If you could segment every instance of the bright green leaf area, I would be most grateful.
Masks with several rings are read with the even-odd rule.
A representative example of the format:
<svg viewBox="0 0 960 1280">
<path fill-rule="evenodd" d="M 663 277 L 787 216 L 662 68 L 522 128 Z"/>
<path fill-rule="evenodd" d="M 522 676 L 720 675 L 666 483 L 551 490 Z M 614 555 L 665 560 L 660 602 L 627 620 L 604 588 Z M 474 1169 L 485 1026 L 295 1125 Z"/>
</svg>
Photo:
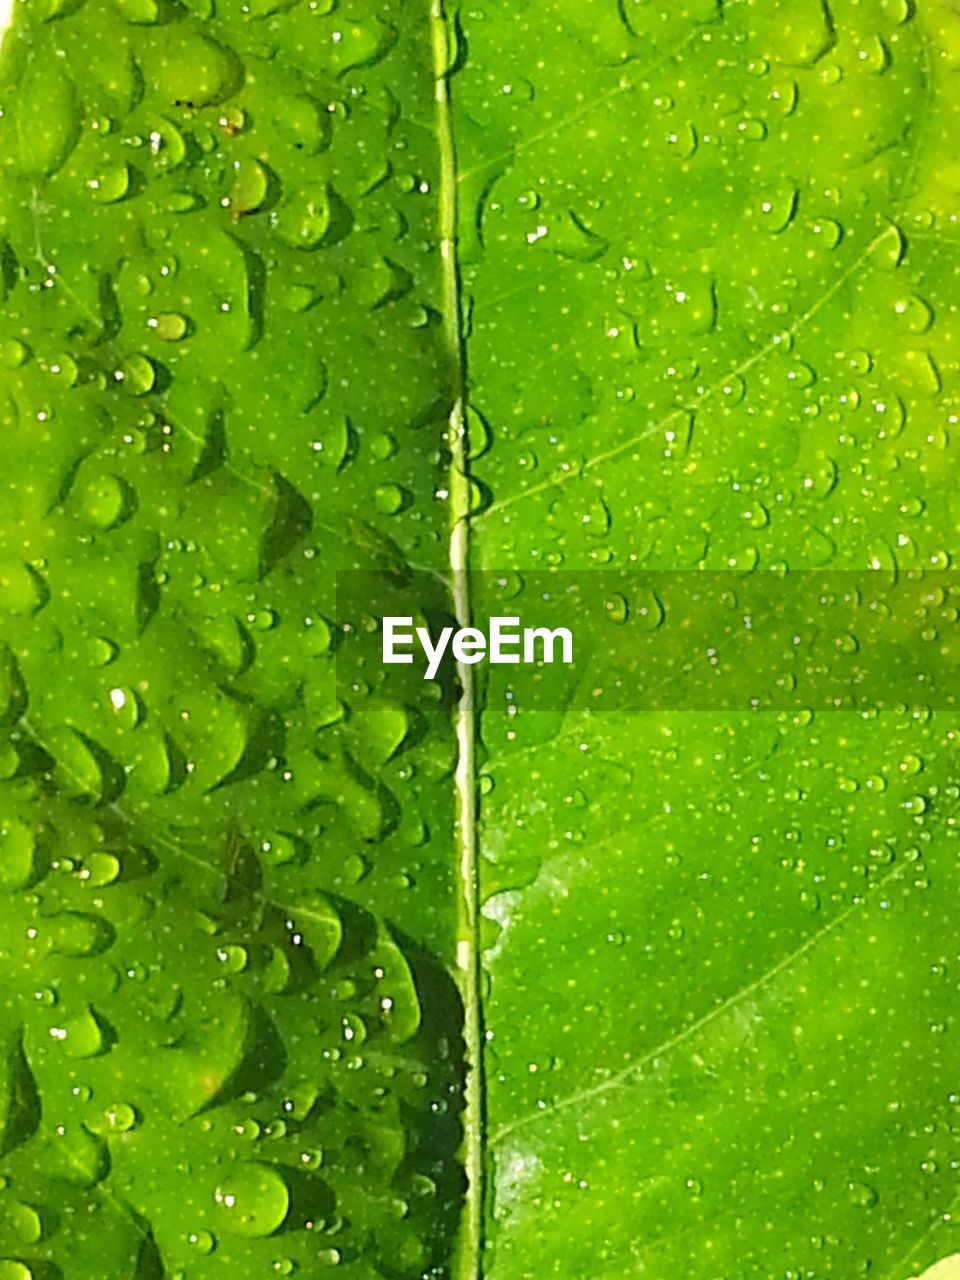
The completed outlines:
<svg viewBox="0 0 960 1280">
<path fill-rule="evenodd" d="M 621 5 L 526 6 L 464 21 L 468 58 L 458 81 L 464 281 L 470 299 L 469 386 L 479 506 L 471 545 L 482 567 L 731 569 L 732 577 L 770 570 L 949 567 L 957 551 L 955 427 L 958 404 L 957 78 L 960 20 L 948 4 L 779 2 Z M 486 950 L 492 1275 L 502 1280 L 539 1275 L 848 1280 L 861 1274 L 899 1280 L 956 1248 L 958 1128 L 956 718 L 921 705 L 901 713 L 677 714 L 591 718 L 587 690 L 556 717 L 486 714 L 482 730 L 491 790 L 480 809 Z"/>
<path fill-rule="evenodd" d="M 473 723 L 451 687 L 377 662 L 377 605 L 337 601 L 336 571 L 371 567 L 396 587 L 410 570 L 470 566 L 509 575 L 517 612 L 532 570 L 724 569 L 730 577 L 818 568 L 903 573 L 952 567 L 957 552 L 958 272 L 960 265 L 960 17 L 949 0 L 559 0 L 432 11 L 426 0 L 20 0 L 0 63 L 0 1280 L 157 1280 L 333 1274 L 364 1279 L 906 1280 L 960 1248 L 960 1058 L 957 1049 L 959 720 L 938 701 L 882 710 L 592 712 L 588 688 L 554 709 L 484 705 L 481 678 Z M 954 623 L 958 601 L 946 594 L 931 609 L 932 640 Z M 626 598 L 613 625 L 631 624 L 642 602 Z"/>
</svg>

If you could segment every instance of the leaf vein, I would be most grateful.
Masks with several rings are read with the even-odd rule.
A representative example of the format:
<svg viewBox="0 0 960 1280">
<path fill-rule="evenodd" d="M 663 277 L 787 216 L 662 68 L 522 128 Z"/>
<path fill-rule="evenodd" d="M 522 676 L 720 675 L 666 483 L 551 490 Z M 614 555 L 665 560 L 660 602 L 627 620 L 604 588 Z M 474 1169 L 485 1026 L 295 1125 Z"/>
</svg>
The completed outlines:
<svg viewBox="0 0 960 1280">
<path fill-rule="evenodd" d="M 621 457 L 649 438 L 657 435 L 679 419 L 698 409 L 717 394 L 730 379 L 744 374 L 769 356 L 778 344 L 772 336 L 769 341 L 752 353 L 726 374 L 711 385 L 696 401 L 677 406 L 660 419 L 624 441 L 587 459 L 581 467 L 571 469 L 502 501 L 494 503 L 481 512 L 477 519 L 484 518 L 566 483 Z M 886 237 L 899 234 L 892 222 L 878 233 L 855 260 L 794 322 L 787 330 L 794 337 L 827 305 L 846 283 L 852 279 Z"/>
<path fill-rule="evenodd" d="M 873 892 L 850 905 L 814 932 L 801 944 L 758 977 L 737 990 L 681 1031 L 673 1035 L 605 1080 L 589 1087 L 564 1096 L 547 1109 L 535 1112 L 500 1127 L 490 1138 L 491 1147 L 498 1145 L 511 1135 L 545 1117 L 551 1117 L 560 1111 L 589 1102 L 598 1097 L 633 1084 L 647 1067 L 685 1043 L 698 1033 L 718 1020 L 726 1013 L 768 986 L 828 937 L 839 929 L 881 890 L 901 876 L 907 864 L 902 863 L 892 869 L 873 886 Z"/>
</svg>

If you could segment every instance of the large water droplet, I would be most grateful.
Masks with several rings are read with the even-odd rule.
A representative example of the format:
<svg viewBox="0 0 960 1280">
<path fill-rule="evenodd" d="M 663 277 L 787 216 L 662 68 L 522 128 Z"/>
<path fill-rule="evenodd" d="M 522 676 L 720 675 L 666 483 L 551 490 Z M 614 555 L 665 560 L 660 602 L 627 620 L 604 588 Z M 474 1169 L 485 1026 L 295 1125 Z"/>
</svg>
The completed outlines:
<svg viewBox="0 0 960 1280">
<path fill-rule="evenodd" d="M 250 1162 L 238 1166 L 215 1188 L 214 1199 L 223 1229 L 233 1234 L 254 1237 L 269 1236 L 283 1224 L 290 1206 L 290 1196 L 287 1184 L 281 1172 L 274 1166 Z"/>
</svg>

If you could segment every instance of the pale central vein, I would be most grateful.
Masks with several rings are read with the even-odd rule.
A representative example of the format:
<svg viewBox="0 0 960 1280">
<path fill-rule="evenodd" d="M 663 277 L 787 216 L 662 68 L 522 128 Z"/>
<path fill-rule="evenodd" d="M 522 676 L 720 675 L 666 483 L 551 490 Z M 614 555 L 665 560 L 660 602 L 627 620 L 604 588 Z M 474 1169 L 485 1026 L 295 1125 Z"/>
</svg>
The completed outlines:
<svg viewBox="0 0 960 1280">
<path fill-rule="evenodd" d="M 457 834 L 459 900 L 457 976 L 464 1009 L 464 1036 L 467 1065 L 465 1092 L 463 1159 L 468 1180 L 457 1262 L 458 1280 L 478 1280 L 482 1273 L 484 1182 L 484 1089 L 482 1069 L 482 1022 L 480 999 L 479 903 L 475 768 L 475 686 L 472 667 L 462 663 L 457 666 L 462 693 L 456 711 L 457 763 L 455 777 L 458 811 Z M 448 360 L 453 384 L 453 402 L 448 421 L 450 533 L 449 555 L 455 613 L 460 627 L 469 625 L 471 612 L 468 572 L 470 494 L 466 424 L 465 366 L 462 341 L 460 285 L 456 258 L 457 178 L 449 93 L 451 49 L 448 22 L 441 0 L 431 0 L 430 19 L 435 87 L 435 107 L 440 166 L 438 204 L 443 297 L 443 319 Z"/>
</svg>

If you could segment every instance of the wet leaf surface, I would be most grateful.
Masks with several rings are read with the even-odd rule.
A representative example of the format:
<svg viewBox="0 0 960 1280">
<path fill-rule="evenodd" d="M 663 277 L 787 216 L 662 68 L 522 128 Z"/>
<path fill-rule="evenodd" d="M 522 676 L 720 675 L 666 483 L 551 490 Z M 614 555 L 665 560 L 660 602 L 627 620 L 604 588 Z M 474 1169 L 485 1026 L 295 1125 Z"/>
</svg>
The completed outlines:
<svg viewBox="0 0 960 1280">
<path fill-rule="evenodd" d="M 427 18 L 370 5 L 344 19 L 315 5 L 197 8 L 91 1 L 52 20 L 44 4 L 23 5 L 3 51 L 0 220 L 7 290 L 0 320 L 4 381 L 2 632 L 4 645 L 0 938 L 4 996 L 0 1009 L 0 1256 L 25 1276 L 386 1275 L 445 1275 L 460 1209 L 461 1013 L 450 971 L 456 930 L 451 731 L 442 721 L 414 742 L 360 682 L 340 701 L 334 684 L 335 569 L 383 561 L 385 547 L 425 564 L 445 562 L 446 509 L 434 498 L 450 389 L 437 329 L 436 148 L 422 121 L 433 109 Z M 392 491 L 418 496 L 415 504 L 370 501 Z"/>
<path fill-rule="evenodd" d="M 522 684 L 505 700 L 479 677 L 475 724 L 450 673 L 433 684 L 379 665 L 378 620 L 392 600 L 436 626 L 464 604 L 444 576 L 469 564 L 473 612 L 542 600 L 543 574 L 595 576 L 611 653 L 677 654 L 675 604 L 636 572 L 716 570 L 736 607 L 756 577 L 777 573 L 787 599 L 807 570 L 930 578 L 924 635 L 949 675 L 956 612 L 953 448 L 958 408 L 956 91 L 960 25 L 947 0 L 511 4 L 451 10 L 365 0 L 22 0 L 0 57 L 0 975 L 0 1280 L 323 1275 L 417 1278 L 815 1280 L 952 1276 L 957 1210 L 957 715 L 942 688 L 898 705 L 753 709 L 681 700 L 605 714 L 597 686 L 572 680 L 550 706 Z M 869 632 L 856 627 L 800 647 L 799 664 L 857 652 Z M 377 590 L 351 595 L 342 571 L 372 572 Z M 480 927 L 469 930 L 474 853 L 479 861 Z M 457 805 L 477 793 L 477 847 Z M 483 1080 L 467 1063 L 483 1028 Z"/>
<path fill-rule="evenodd" d="M 957 403 L 955 200 L 943 182 L 955 119 L 947 68 L 956 61 L 956 16 L 948 6 L 793 2 L 773 4 L 620 5 L 525 5 L 460 15 L 468 55 L 455 83 L 464 286 L 470 319 L 468 400 L 484 426 L 471 468 L 479 499 L 470 539 L 476 568 L 515 571 L 510 613 L 534 608 L 547 570 L 711 570 L 728 572 L 732 601 L 750 575 L 778 570 L 788 600 L 802 569 L 918 571 L 954 563 L 953 435 Z M 590 683 L 549 712 L 518 679 L 513 703 L 486 705 L 480 839 L 485 946 L 491 1276 L 811 1277 L 908 1276 L 951 1249 L 956 1215 L 956 846 L 955 715 L 939 702 L 864 714 L 812 706 L 787 713 L 684 709 L 599 715 Z M 655 607 L 630 576 L 609 625 L 644 635 Z M 637 678 L 637 664 L 596 678 Z M 661 644 L 682 657 L 675 630 Z"/>
</svg>

